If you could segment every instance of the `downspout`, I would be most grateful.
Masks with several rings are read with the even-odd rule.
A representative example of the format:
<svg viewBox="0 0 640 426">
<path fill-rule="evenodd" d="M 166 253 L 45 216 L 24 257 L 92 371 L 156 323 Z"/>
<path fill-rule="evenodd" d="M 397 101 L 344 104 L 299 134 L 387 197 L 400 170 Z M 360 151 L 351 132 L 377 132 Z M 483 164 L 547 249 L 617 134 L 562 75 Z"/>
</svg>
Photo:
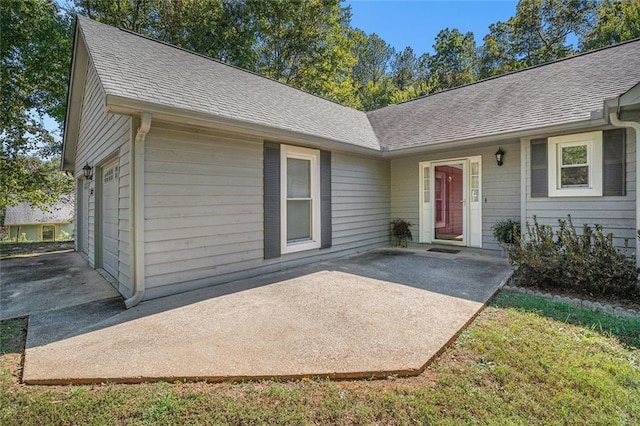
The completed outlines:
<svg viewBox="0 0 640 426">
<path fill-rule="evenodd" d="M 134 293 L 129 299 L 125 300 L 125 305 L 127 309 L 135 306 L 142 300 L 145 290 L 145 265 L 144 248 L 145 244 L 144 229 L 144 181 L 145 171 L 144 167 L 145 139 L 151 125 L 152 117 L 152 113 L 144 112 L 141 117 L 140 125 L 136 133 L 135 140 L 132 146 L 131 159 L 131 172 L 132 178 L 131 187 L 132 205 L 130 211 L 130 234 L 132 241 L 131 261 L 132 277 L 132 281 L 134 289 Z"/>
<path fill-rule="evenodd" d="M 640 229 L 640 198 L 639 194 L 640 188 L 640 175 L 639 171 L 640 161 L 640 123 L 633 121 L 623 121 L 619 120 L 617 111 L 611 111 L 609 117 L 611 124 L 617 127 L 629 127 L 634 129 L 635 133 L 635 144 L 636 155 L 635 159 L 636 165 L 636 220 L 636 230 Z M 636 265 L 640 267 L 640 240 L 636 237 Z"/>
</svg>

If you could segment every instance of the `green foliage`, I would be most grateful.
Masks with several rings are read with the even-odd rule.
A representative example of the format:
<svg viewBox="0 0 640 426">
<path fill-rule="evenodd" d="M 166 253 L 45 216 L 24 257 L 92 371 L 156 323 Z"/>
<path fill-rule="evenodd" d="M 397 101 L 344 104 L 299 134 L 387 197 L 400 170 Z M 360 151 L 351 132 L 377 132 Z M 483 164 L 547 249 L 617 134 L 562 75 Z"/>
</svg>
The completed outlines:
<svg viewBox="0 0 640 426">
<path fill-rule="evenodd" d="M 44 121 L 47 115 L 62 124 L 64 118 L 71 45 L 71 21 L 69 16 L 62 13 L 56 3 L 50 0 L 7 0 L 0 2 L 0 27 L 2 31 L 0 79 L 2 83 L 0 91 L 2 99 L 2 109 L 0 113 L 0 132 L 2 139 L 0 162 L 0 173 L 2 180 L 0 187 L 0 210 L 23 201 L 42 206 L 56 201 L 58 197 L 68 186 L 66 179 L 55 170 L 59 165 L 60 144 L 53 134 L 45 128 Z"/>
<path fill-rule="evenodd" d="M 628 258 L 614 246 L 612 234 L 605 234 L 600 224 L 593 228 L 585 224 L 582 229 L 582 233 L 578 234 L 569 217 L 565 220 L 559 220 L 559 227 L 555 232 L 551 226 L 540 225 L 534 216 L 534 225 L 526 224 L 526 235 L 516 237 L 516 244 L 508 249 L 509 259 L 512 265 L 517 267 L 515 274 L 519 284 L 526 286 L 567 288 L 584 294 L 611 295 L 640 299 L 640 287 L 638 283 L 638 270 L 633 259 Z"/>
<path fill-rule="evenodd" d="M 520 235 L 521 231 L 521 225 L 519 221 L 511 219 L 502 219 L 495 223 L 492 227 L 493 236 L 499 243 L 504 244 L 512 244 L 516 242 L 516 238 Z"/>
<path fill-rule="evenodd" d="M 432 90 L 439 91 L 471 83 L 476 80 L 477 54 L 473 32 L 468 32 L 464 35 L 457 29 L 450 30 L 447 28 L 438 33 L 435 43 L 433 47 L 435 53 L 432 55 L 426 55 L 426 59 L 432 84 Z"/>
<path fill-rule="evenodd" d="M 403 219 L 396 219 L 390 222 L 392 226 L 391 232 L 392 236 L 395 241 L 396 246 L 407 247 L 408 240 L 412 240 L 412 234 L 409 228 L 414 225 L 409 222 Z"/>
<path fill-rule="evenodd" d="M 595 24 L 586 31 L 580 39 L 580 44 L 581 50 L 585 51 L 603 47 L 640 37 L 640 3 L 636 0 L 606 0 L 601 2 L 595 17 Z"/>
</svg>

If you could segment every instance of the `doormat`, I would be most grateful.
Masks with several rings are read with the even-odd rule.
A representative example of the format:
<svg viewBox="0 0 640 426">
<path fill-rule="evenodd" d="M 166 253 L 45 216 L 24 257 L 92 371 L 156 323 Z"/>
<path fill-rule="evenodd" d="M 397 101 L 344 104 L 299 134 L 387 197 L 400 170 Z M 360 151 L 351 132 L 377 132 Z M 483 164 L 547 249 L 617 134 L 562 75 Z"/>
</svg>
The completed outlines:
<svg viewBox="0 0 640 426">
<path fill-rule="evenodd" d="M 443 253 L 452 254 L 456 254 L 460 252 L 460 250 L 451 249 L 439 248 L 431 248 L 427 250 L 427 251 Z"/>
</svg>

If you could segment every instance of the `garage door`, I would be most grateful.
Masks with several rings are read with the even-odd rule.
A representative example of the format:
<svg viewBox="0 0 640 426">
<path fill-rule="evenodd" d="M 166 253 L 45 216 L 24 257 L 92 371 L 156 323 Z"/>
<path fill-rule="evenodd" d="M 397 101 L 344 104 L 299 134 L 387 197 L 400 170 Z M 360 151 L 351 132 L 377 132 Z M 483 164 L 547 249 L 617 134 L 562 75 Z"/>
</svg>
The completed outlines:
<svg viewBox="0 0 640 426">
<path fill-rule="evenodd" d="M 118 167 L 115 161 L 103 167 L 102 202 L 102 265 L 105 270 L 116 279 L 118 275 L 118 190 L 119 186 L 118 181 Z"/>
</svg>

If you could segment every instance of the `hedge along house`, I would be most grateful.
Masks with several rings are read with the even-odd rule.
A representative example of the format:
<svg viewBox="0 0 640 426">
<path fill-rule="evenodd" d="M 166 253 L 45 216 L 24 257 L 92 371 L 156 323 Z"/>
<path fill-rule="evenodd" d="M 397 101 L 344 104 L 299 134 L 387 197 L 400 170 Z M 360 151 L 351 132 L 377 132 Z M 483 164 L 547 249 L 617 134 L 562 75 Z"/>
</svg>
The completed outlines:
<svg viewBox="0 0 640 426">
<path fill-rule="evenodd" d="M 72 195 L 64 194 L 60 198 L 55 204 L 49 205 L 46 210 L 34 207 L 30 203 L 24 202 L 14 206 L 7 206 L 4 218 L 4 225 L 6 232 L 6 239 L 13 241 L 29 241 L 33 242 L 69 240 L 74 238 L 74 224 L 75 214 L 74 199 Z"/>
<path fill-rule="evenodd" d="M 619 239 L 634 237 L 638 222 L 636 156 L 640 70 L 640 41 L 634 41 L 432 95 L 368 113 L 350 109 L 277 82 L 172 46 L 81 17 L 77 19 L 63 151 L 63 168 L 77 176 L 77 248 L 95 268 L 103 268 L 114 277 L 128 307 L 144 300 L 388 245 L 390 219 L 400 217 L 417 223 L 416 243 L 441 243 L 499 250 L 491 235 L 491 226 L 501 218 L 529 219 L 534 215 L 551 223 L 570 212 L 577 221 L 600 222 Z M 504 151 L 503 165 L 497 165 L 495 152 Z"/>
</svg>

